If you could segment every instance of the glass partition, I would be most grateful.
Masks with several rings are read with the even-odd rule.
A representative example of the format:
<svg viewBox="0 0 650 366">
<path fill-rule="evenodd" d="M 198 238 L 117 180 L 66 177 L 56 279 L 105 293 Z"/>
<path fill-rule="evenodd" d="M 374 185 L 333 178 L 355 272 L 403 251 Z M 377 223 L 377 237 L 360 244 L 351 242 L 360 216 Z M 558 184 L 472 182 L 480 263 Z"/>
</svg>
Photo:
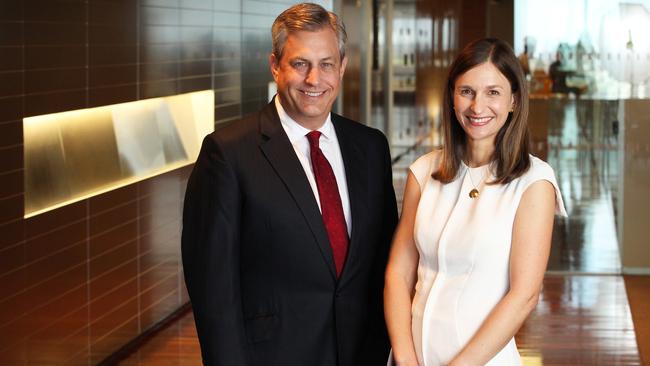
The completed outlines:
<svg viewBox="0 0 650 366">
<path fill-rule="evenodd" d="M 522 60 L 527 60 L 530 71 L 531 89 L 535 94 L 553 92 L 608 99 L 650 98 L 650 43 L 646 40 L 650 30 L 650 0 L 625 1 L 575 0 L 570 1 L 558 0 L 539 1 L 531 0 L 515 0 L 515 50 Z"/>
<path fill-rule="evenodd" d="M 615 0 L 611 1 L 589 0 L 550 0 L 542 2 L 531 0 L 515 0 L 515 50 L 528 74 L 531 97 L 530 126 L 537 144 L 546 144 L 543 157 L 555 168 L 570 217 L 556 220 L 549 271 L 589 273 L 637 273 L 650 274 L 650 258 L 638 239 L 650 234 L 639 215 L 640 207 L 647 208 L 643 187 L 650 185 L 647 173 L 647 153 L 650 149 L 650 136 L 646 133 L 648 122 L 647 111 L 650 104 L 650 46 L 646 36 L 650 33 L 650 0 Z"/>
</svg>

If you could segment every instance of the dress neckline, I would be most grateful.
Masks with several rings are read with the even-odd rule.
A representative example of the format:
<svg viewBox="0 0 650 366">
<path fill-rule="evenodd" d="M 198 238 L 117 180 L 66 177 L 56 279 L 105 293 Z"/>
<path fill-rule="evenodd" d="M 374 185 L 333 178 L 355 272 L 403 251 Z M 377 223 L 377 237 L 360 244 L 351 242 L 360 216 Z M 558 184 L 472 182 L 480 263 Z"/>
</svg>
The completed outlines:
<svg viewBox="0 0 650 366">
<path fill-rule="evenodd" d="M 468 169 L 474 171 L 484 170 L 491 166 L 492 162 L 489 162 L 479 166 L 475 167 L 471 167 L 466 164 L 462 159 L 461 161 L 461 165 L 466 169 Z"/>
</svg>

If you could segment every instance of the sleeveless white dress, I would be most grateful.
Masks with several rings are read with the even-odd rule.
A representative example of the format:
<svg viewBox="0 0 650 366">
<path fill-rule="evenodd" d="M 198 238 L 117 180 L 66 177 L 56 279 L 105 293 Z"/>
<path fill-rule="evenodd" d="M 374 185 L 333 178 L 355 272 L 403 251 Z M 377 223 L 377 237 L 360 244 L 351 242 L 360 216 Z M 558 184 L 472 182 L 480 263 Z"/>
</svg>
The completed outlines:
<svg viewBox="0 0 650 366">
<path fill-rule="evenodd" d="M 412 305 L 412 332 L 419 364 L 423 366 L 447 365 L 469 341 L 492 310 L 509 289 L 509 260 L 514 219 L 521 198 L 527 187 L 539 180 L 546 180 L 554 184 L 556 195 L 556 214 L 567 215 L 552 167 L 531 155 L 531 167 L 524 175 L 505 185 L 485 185 L 483 182 L 493 180 L 487 165 L 470 169 L 464 164 L 460 167 L 457 179 L 447 184 L 442 184 L 431 177 L 441 159 L 441 151 L 434 151 L 419 158 L 410 167 L 421 188 L 421 195 L 417 210 L 414 228 L 414 238 L 420 256 L 418 265 L 416 290 Z M 513 338 L 487 365 L 504 366 L 522 364 Z M 480 196 L 472 199 L 468 193 L 474 188 L 472 181 L 480 189 Z"/>
</svg>

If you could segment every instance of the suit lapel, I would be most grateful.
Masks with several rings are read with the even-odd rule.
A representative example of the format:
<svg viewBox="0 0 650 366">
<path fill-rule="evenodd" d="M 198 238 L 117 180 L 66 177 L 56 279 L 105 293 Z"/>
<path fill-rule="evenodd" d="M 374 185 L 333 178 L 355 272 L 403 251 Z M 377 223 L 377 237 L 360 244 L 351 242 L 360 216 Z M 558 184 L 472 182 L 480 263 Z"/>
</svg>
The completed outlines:
<svg viewBox="0 0 650 366">
<path fill-rule="evenodd" d="M 265 137 L 260 145 L 261 151 L 284 183 L 303 215 L 312 232 L 323 257 L 332 276 L 336 280 L 336 272 L 333 257 L 326 230 L 316 201 L 303 168 L 287 136 L 282 127 L 273 101 L 260 113 L 260 133 Z"/>
<path fill-rule="evenodd" d="M 367 212 L 367 197 L 368 174 L 366 160 L 366 152 L 359 146 L 351 129 L 341 122 L 339 116 L 332 114 L 332 121 L 334 125 L 339 143 L 344 164 L 348 189 L 348 195 L 350 202 L 352 228 L 346 263 L 341 278 L 349 277 L 349 274 L 354 272 L 355 268 L 359 263 L 355 260 L 359 254 L 360 239 L 362 240 L 361 234 L 366 226 Z"/>
</svg>

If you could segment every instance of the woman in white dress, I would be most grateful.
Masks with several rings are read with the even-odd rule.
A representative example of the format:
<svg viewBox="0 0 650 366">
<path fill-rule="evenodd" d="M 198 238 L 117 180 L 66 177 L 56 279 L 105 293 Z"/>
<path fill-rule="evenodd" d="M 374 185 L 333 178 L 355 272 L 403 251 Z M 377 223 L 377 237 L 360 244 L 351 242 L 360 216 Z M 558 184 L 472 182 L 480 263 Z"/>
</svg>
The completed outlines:
<svg viewBox="0 0 650 366">
<path fill-rule="evenodd" d="M 511 48 L 501 40 L 483 39 L 468 44 L 451 66 L 444 96 L 443 117 L 444 148 L 419 157 L 410 167 L 405 190 L 402 213 L 394 239 L 386 274 L 385 311 L 395 364 L 428 366 L 449 365 L 521 365 L 513 337 L 537 303 L 549 254 L 554 214 L 566 214 L 552 168 L 548 164 L 529 154 L 528 95 L 523 71 Z"/>
</svg>

